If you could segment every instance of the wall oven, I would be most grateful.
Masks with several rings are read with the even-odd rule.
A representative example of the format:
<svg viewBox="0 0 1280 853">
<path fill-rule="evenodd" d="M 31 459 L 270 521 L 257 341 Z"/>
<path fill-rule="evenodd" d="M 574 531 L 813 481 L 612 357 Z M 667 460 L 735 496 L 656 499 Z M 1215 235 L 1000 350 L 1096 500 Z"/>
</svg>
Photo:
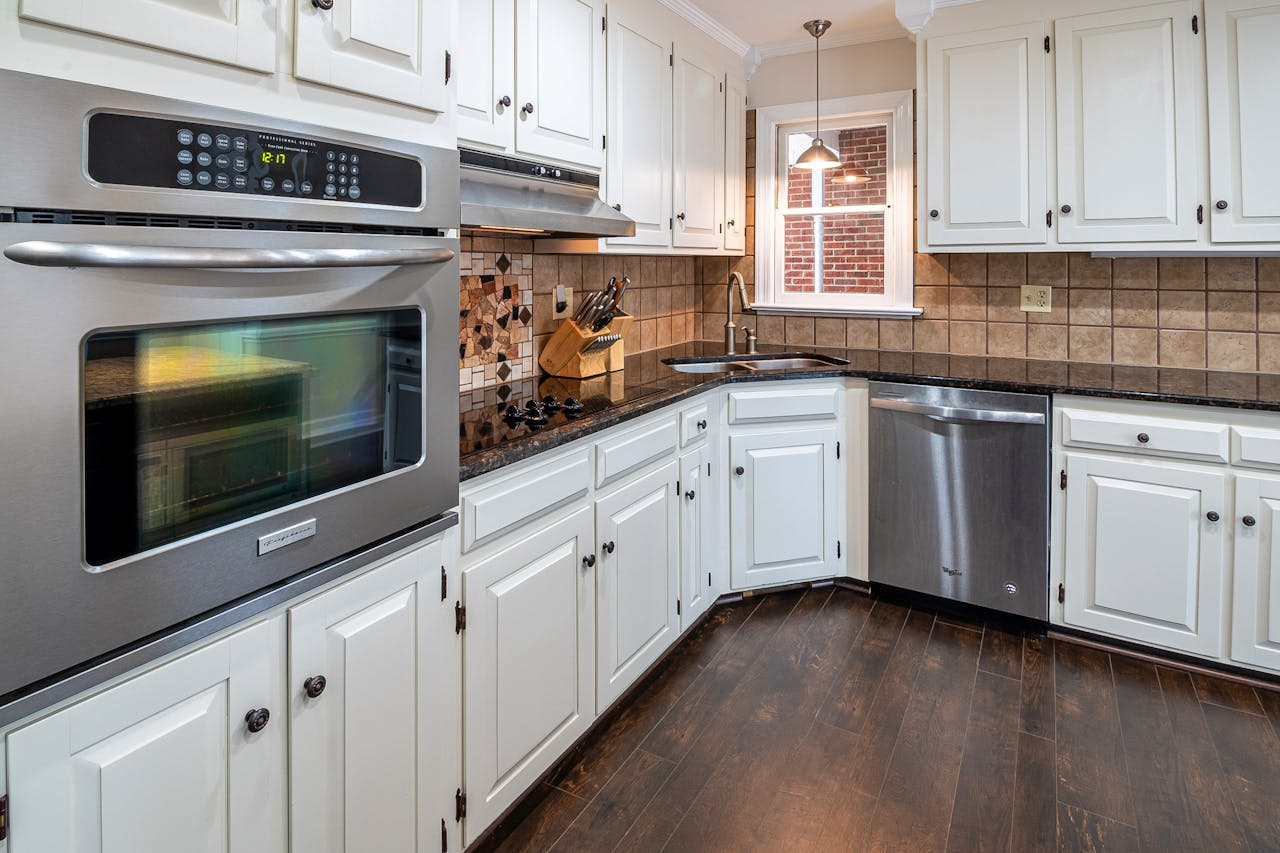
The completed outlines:
<svg viewBox="0 0 1280 853">
<path fill-rule="evenodd" d="M 3 415 L 0 421 L 0 705 L 93 664 L 425 523 L 446 518 L 457 500 L 456 358 L 458 153 L 47 78 L 0 71 L 0 253 Z"/>
</svg>

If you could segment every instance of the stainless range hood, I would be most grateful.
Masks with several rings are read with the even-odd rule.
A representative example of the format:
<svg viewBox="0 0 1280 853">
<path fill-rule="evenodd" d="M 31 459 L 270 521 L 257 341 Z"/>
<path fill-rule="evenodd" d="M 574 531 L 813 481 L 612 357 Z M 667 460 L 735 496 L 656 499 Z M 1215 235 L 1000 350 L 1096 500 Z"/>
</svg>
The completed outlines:
<svg viewBox="0 0 1280 853">
<path fill-rule="evenodd" d="M 467 149 L 460 149 L 461 173 L 461 223 L 463 227 L 538 236 L 597 237 L 635 236 L 635 223 L 599 198 L 599 177 L 589 173 Z"/>
</svg>

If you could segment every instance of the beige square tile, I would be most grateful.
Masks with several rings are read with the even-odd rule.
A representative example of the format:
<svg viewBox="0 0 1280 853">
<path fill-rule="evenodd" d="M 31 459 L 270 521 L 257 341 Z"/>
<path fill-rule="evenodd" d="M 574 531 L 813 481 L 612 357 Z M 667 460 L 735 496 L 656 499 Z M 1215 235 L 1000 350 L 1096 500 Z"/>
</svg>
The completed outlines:
<svg viewBox="0 0 1280 853">
<path fill-rule="evenodd" d="M 582 258 L 582 274 L 583 286 L 587 288 L 599 289 L 607 280 L 604 271 L 605 256 L 590 255 Z M 534 264 L 535 274 L 538 266 L 542 261 L 543 256 L 535 256 Z"/>
<path fill-rule="evenodd" d="M 896 351 L 911 351 L 913 344 L 913 320 L 879 320 L 879 345 L 881 349 Z"/>
<path fill-rule="evenodd" d="M 988 285 L 993 286 L 1018 286 L 1027 283 L 1027 255 L 1023 253 L 990 253 L 988 257 Z"/>
<path fill-rule="evenodd" d="M 1280 293 L 1267 291 L 1257 293 L 1257 318 L 1259 331 L 1267 332 L 1280 332 Z"/>
<path fill-rule="evenodd" d="M 755 284 L 755 258 L 751 255 L 746 255 L 741 257 L 730 259 L 730 271 L 739 273 L 743 278 L 745 283 L 750 286 Z"/>
<path fill-rule="evenodd" d="M 1112 290 L 1112 322 L 1117 326 L 1154 328 L 1157 324 L 1157 292 L 1148 290 Z"/>
<path fill-rule="evenodd" d="M 785 341 L 787 345 L 813 346 L 815 339 L 815 325 L 813 317 L 786 316 L 785 321 Z"/>
<path fill-rule="evenodd" d="M 1257 285 L 1257 263 L 1255 258 L 1208 258 L 1207 263 L 1207 285 L 1209 290 L 1250 291 L 1255 290 Z"/>
<path fill-rule="evenodd" d="M 915 270 L 914 281 L 916 285 L 945 285 L 949 283 L 949 255 L 932 255 L 918 252 L 915 256 Z"/>
<path fill-rule="evenodd" d="M 986 321 L 987 317 L 987 288 L 974 286 L 960 286 L 952 285 L 950 289 L 950 320 Z"/>
<path fill-rule="evenodd" d="M 772 344 L 785 344 L 785 317 L 777 315 L 760 315 L 757 320 L 757 333 L 760 342 Z M 713 315 L 704 315 L 703 339 L 710 340 L 722 340 L 722 323 L 708 325 L 707 319 Z"/>
<path fill-rule="evenodd" d="M 949 315 L 949 288 L 944 286 L 915 286 L 913 293 L 915 306 L 924 309 L 924 317 L 931 319 L 947 319 Z"/>
<path fill-rule="evenodd" d="M 1112 329 L 1107 327 L 1079 326 L 1073 325 L 1069 327 L 1069 360 L 1097 363 L 1109 363 L 1112 359 Z"/>
<path fill-rule="evenodd" d="M 1257 348 L 1257 335 L 1250 332 L 1229 332 L 1209 331 L 1207 335 L 1207 365 L 1209 369 L 1239 371 L 1256 371 L 1258 355 Z"/>
<path fill-rule="evenodd" d="M 1158 332 L 1152 328 L 1114 328 L 1113 333 L 1113 361 L 1118 364 L 1139 365 L 1156 365 L 1158 361 Z"/>
<path fill-rule="evenodd" d="M 1073 286 L 1066 294 L 1069 301 L 1069 324 L 1074 325 L 1110 326 L 1112 322 L 1111 290 L 1097 289 L 1080 289 Z"/>
<path fill-rule="evenodd" d="M 1021 295 L 1020 287 L 989 287 L 987 293 L 988 321 L 993 322 L 1015 323 L 1026 324 L 1028 315 L 1020 309 Z"/>
<path fill-rule="evenodd" d="M 1113 260 L 1112 286 L 1116 289 L 1156 289 L 1158 281 L 1158 261 L 1154 258 L 1123 258 Z"/>
<path fill-rule="evenodd" d="M 1265 372 L 1280 373 L 1280 334 L 1260 334 L 1258 338 L 1259 360 L 1259 370 Z"/>
<path fill-rule="evenodd" d="M 974 254 L 956 254 L 951 256 L 950 265 L 950 282 L 951 286 L 984 287 L 987 283 L 987 255 L 983 253 Z"/>
<path fill-rule="evenodd" d="M 1252 292 L 1223 292 L 1210 290 L 1207 294 L 1207 327 L 1211 330 L 1244 331 L 1254 331 L 1257 327 L 1257 310 L 1256 295 Z"/>
<path fill-rule="evenodd" d="M 947 320 L 915 320 L 913 334 L 913 345 L 915 350 L 922 352 L 944 353 L 948 352 L 949 341 L 948 324 Z"/>
<path fill-rule="evenodd" d="M 641 258 L 641 281 L 645 282 L 647 286 L 653 286 L 657 287 L 668 286 L 669 282 L 664 282 L 659 279 L 657 272 L 657 259 L 652 256 L 646 256 Z"/>
<path fill-rule="evenodd" d="M 662 316 L 657 319 L 657 347 L 664 347 L 670 346 L 672 342 L 672 318 L 669 316 Z"/>
<path fill-rule="evenodd" d="M 1067 255 L 1063 253 L 1029 253 L 1028 258 L 1027 283 L 1057 287 L 1066 287 L 1068 282 L 1068 266 Z"/>
<path fill-rule="evenodd" d="M 846 339 L 846 319 L 841 317 L 818 317 L 815 323 L 815 345 L 821 347 L 827 347 L 844 348 Z"/>
<path fill-rule="evenodd" d="M 559 281 L 558 264 L 554 256 L 538 256 L 532 269 L 532 280 L 535 293 L 550 293 L 554 291 L 555 286 Z M 575 304 L 579 301 L 580 294 L 575 292 L 574 296 Z"/>
<path fill-rule="evenodd" d="M 1197 368 L 1205 368 L 1206 350 L 1206 337 L 1205 332 L 1161 329 L 1159 335 L 1159 363 L 1163 366 Z"/>
<path fill-rule="evenodd" d="M 855 349 L 869 349 L 873 350 L 879 348 L 879 321 L 874 319 L 860 318 L 851 318 L 847 320 L 846 341 L 846 346 Z"/>
<path fill-rule="evenodd" d="M 1067 325 L 1028 325 L 1027 354 L 1029 358 L 1059 360 L 1067 358 L 1068 352 Z"/>
<path fill-rule="evenodd" d="M 1069 315 L 1069 290 L 1064 287 L 1054 287 L 1051 294 L 1051 311 L 1042 313 L 1038 312 L 1026 313 L 1027 322 L 1034 324 L 1064 325 L 1068 323 Z"/>
<path fill-rule="evenodd" d="M 1019 358 L 1026 357 L 1027 351 L 1028 325 L 1023 323 L 990 322 L 987 327 L 988 339 L 988 353 L 993 356 Z"/>
<path fill-rule="evenodd" d="M 1068 261 L 1069 265 L 1068 275 L 1070 288 L 1110 288 L 1112 284 L 1112 260 L 1105 258 L 1096 258 L 1086 254 L 1071 254 Z"/>
<path fill-rule="evenodd" d="M 1206 301 L 1204 292 L 1192 291 L 1162 291 L 1159 295 L 1159 326 L 1163 329 L 1204 329 L 1206 324 Z"/>
<path fill-rule="evenodd" d="M 1280 257 L 1257 258 L 1258 272 L 1257 282 L 1259 290 L 1280 291 Z"/>
<path fill-rule="evenodd" d="M 560 281 L 568 288 L 581 289 L 584 285 L 582 256 L 563 255 L 559 257 L 558 266 Z M 535 263 L 535 275 L 537 266 Z"/>
<path fill-rule="evenodd" d="M 641 328 L 641 350 L 648 351 L 657 348 L 657 323 L 656 319 L 645 319 L 638 322 Z"/>
<path fill-rule="evenodd" d="M 976 355 L 985 355 L 987 351 L 987 324 L 983 322 L 961 322 L 951 321 L 950 326 L 950 351 L 955 354 Z"/>
<path fill-rule="evenodd" d="M 1159 258 L 1158 287 L 1162 290 L 1203 290 L 1206 285 L 1206 267 L 1204 258 Z"/>
</svg>

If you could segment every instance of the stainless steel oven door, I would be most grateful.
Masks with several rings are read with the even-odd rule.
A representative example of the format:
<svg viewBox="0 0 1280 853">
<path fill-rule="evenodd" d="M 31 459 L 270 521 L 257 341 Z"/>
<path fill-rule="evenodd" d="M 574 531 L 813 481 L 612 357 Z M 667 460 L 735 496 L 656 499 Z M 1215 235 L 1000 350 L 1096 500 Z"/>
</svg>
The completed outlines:
<svg viewBox="0 0 1280 853">
<path fill-rule="evenodd" d="M 5 357 L 0 365 L 6 397 L 0 427 L 2 561 L 0 567 L 0 697 L 122 648 L 448 511 L 457 501 L 458 445 L 456 431 L 457 240 L 451 238 L 107 226 L 2 224 L 0 233 L 0 313 Z M 372 455 L 376 447 L 384 463 L 354 461 Z"/>
</svg>

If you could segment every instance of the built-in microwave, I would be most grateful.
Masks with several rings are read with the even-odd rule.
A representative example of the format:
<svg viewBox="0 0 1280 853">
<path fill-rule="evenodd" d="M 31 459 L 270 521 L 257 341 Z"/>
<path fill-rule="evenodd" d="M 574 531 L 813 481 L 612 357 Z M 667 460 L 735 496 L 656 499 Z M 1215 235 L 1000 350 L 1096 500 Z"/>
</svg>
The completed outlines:
<svg viewBox="0 0 1280 853">
<path fill-rule="evenodd" d="M 0 421 L 0 706 L 7 698 L 449 513 L 458 500 L 456 406 L 458 153 L 41 77 L 0 71 L 0 100 L 7 108 L 0 130 L 0 373 L 5 396 Z"/>
</svg>

